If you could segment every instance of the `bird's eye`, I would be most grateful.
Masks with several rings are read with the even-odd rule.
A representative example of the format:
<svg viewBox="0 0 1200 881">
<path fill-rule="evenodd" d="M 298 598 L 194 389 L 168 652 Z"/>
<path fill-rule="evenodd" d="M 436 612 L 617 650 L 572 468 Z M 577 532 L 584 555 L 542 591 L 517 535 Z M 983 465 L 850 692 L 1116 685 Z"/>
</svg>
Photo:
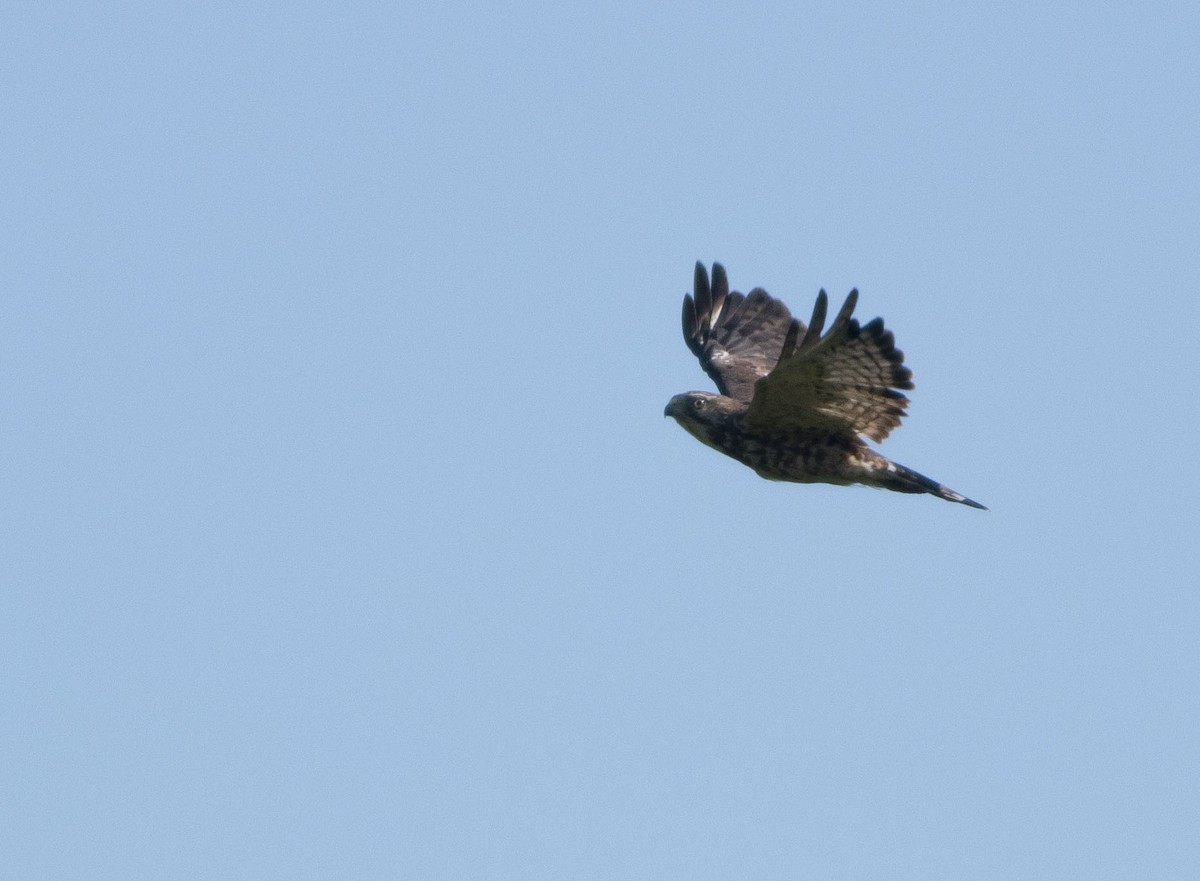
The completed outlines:
<svg viewBox="0 0 1200 881">
<path fill-rule="evenodd" d="M 693 400 L 693 408 L 698 411 L 703 409 L 706 403 L 706 401 L 702 398 L 697 398 Z"/>
</svg>

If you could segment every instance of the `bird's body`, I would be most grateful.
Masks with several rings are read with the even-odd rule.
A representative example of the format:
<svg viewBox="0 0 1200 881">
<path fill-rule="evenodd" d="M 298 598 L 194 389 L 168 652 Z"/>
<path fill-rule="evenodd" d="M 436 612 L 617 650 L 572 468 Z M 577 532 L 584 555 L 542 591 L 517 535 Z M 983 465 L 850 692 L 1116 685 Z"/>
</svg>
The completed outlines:
<svg viewBox="0 0 1200 881">
<path fill-rule="evenodd" d="M 979 508 L 983 506 L 879 454 L 866 445 L 863 435 L 879 442 L 901 422 L 908 400 L 898 389 L 912 389 L 911 374 L 880 318 L 861 326 L 851 317 L 858 295 L 853 290 L 827 334 L 821 336 L 828 302 L 824 291 L 820 291 L 810 327 L 792 317 L 785 306 L 758 288 L 747 295 L 729 291 L 724 268 L 714 263 L 712 287 L 702 264 L 696 263 L 695 296 L 685 296 L 683 321 L 686 340 L 722 393 L 690 392 L 674 396 L 665 411 L 698 440 L 747 465 L 765 479 L 802 483 L 863 484 L 907 493 L 926 493 Z"/>
<path fill-rule="evenodd" d="M 760 432 L 744 427 L 743 413 L 731 412 L 719 420 L 703 421 L 680 417 L 675 407 L 668 414 L 674 416 L 687 431 L 707 445 L 745 464 L 765 479 L 789 482 L 851 484 L 855 474 L 868 474 L 873 465 L 872 458 L 882 458 L 860 443 L 823 432 L 798 430 L 771 432 Z M 680 410 L 692 404 L 685 394 Z M 711 411 L 715 402 L 709 400 L 708 405 Z"/>
</svg>

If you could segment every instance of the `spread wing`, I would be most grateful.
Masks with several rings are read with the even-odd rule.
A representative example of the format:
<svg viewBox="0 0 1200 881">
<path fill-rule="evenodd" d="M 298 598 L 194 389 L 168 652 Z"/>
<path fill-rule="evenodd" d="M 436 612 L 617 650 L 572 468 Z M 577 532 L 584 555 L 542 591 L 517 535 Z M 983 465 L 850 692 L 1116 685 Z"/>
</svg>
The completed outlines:
<svg viewBox="0 0 1200 881">
<path fill-rule="evenodd" d="M 804 324 L 793 319 L 785 305 L 757 287 L 747 295 L 730 291 L 726 274 L 722 264 L 714 263 L 711 288 L 708 273 L 702 263 L 697 262 L 695 270 L 694 296 L 686 294 L 683 304 L 683 331 L 686 343 L 723 394 L 748 403 L 753 396 L 756 382 L 767 376 L 776 365 L 791 328 L 793 335 L 804 332 Z"/>
<path fill-rule="evenodd" d="M 898 389 L 913 389 L 912 372 L 903 365 L 903 353 L 895 348 L 893 335 L 878 317 L 862 326 L 851 316 L 858 298 L 857 289 L 851 292 L 828 332 L 822 337 L 828 298 L 823 290 L 819 293 L 809 330 L 787 334 L 777 365 L 766 377 L 758 381 L 745 417 L 746 426 L 761 430 L 820 429 L 865 436 L 879 442 L 901 423 L 908 400 Z"/>
</svg>

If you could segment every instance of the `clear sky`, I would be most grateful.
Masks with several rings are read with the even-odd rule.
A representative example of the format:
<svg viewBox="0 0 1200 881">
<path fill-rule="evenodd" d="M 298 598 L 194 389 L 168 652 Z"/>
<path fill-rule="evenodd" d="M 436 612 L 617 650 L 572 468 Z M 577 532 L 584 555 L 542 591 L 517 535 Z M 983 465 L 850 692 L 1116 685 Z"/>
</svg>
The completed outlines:
<svg viewBox="0 0 1200 881">
<path fill-rule="evenodd" d="M 1 14 L 0 458 L 4 543 L 0 564 L 0 875 L 23 879 L 1104 879 L 1200 877 L 1200 613 L 1196 328 L 1200 318 L 1200 8 L 1194 3 L 828 3 L 205 3 L 23 3 Z M 713 387 L 681 340 L 678 314 L 696 260 L 724 262 L 737 289 L 762 285 L 805 316 L 821 286 L 837 301 L 857 285 L 862 319 L 884 315 L 916 374 L 909 419 L 881 450 L 991 507 L 991 512 L 878 490 L 773 484 L 699 444 L 661 414 L 671 394 Z"/>
</svg>

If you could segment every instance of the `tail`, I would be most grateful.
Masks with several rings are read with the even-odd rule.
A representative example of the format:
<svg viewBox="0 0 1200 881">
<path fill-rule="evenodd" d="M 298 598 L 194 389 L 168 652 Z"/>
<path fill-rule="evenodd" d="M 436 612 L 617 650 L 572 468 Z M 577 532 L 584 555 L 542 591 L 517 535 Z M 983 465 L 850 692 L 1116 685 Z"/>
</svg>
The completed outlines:
<svg viewBox="0 0 1200 881">
<path fill-rule="evenodd" d="M 904 466 L 886 460 L 886 466 L 877 473 L 878 485 L 894 491 L 909 493 L 928 493 L 945 500 L 959 503 L 983 510 L 988 510 L 985 506 L 968 498 L 929 478 Z"/>
</svg>

